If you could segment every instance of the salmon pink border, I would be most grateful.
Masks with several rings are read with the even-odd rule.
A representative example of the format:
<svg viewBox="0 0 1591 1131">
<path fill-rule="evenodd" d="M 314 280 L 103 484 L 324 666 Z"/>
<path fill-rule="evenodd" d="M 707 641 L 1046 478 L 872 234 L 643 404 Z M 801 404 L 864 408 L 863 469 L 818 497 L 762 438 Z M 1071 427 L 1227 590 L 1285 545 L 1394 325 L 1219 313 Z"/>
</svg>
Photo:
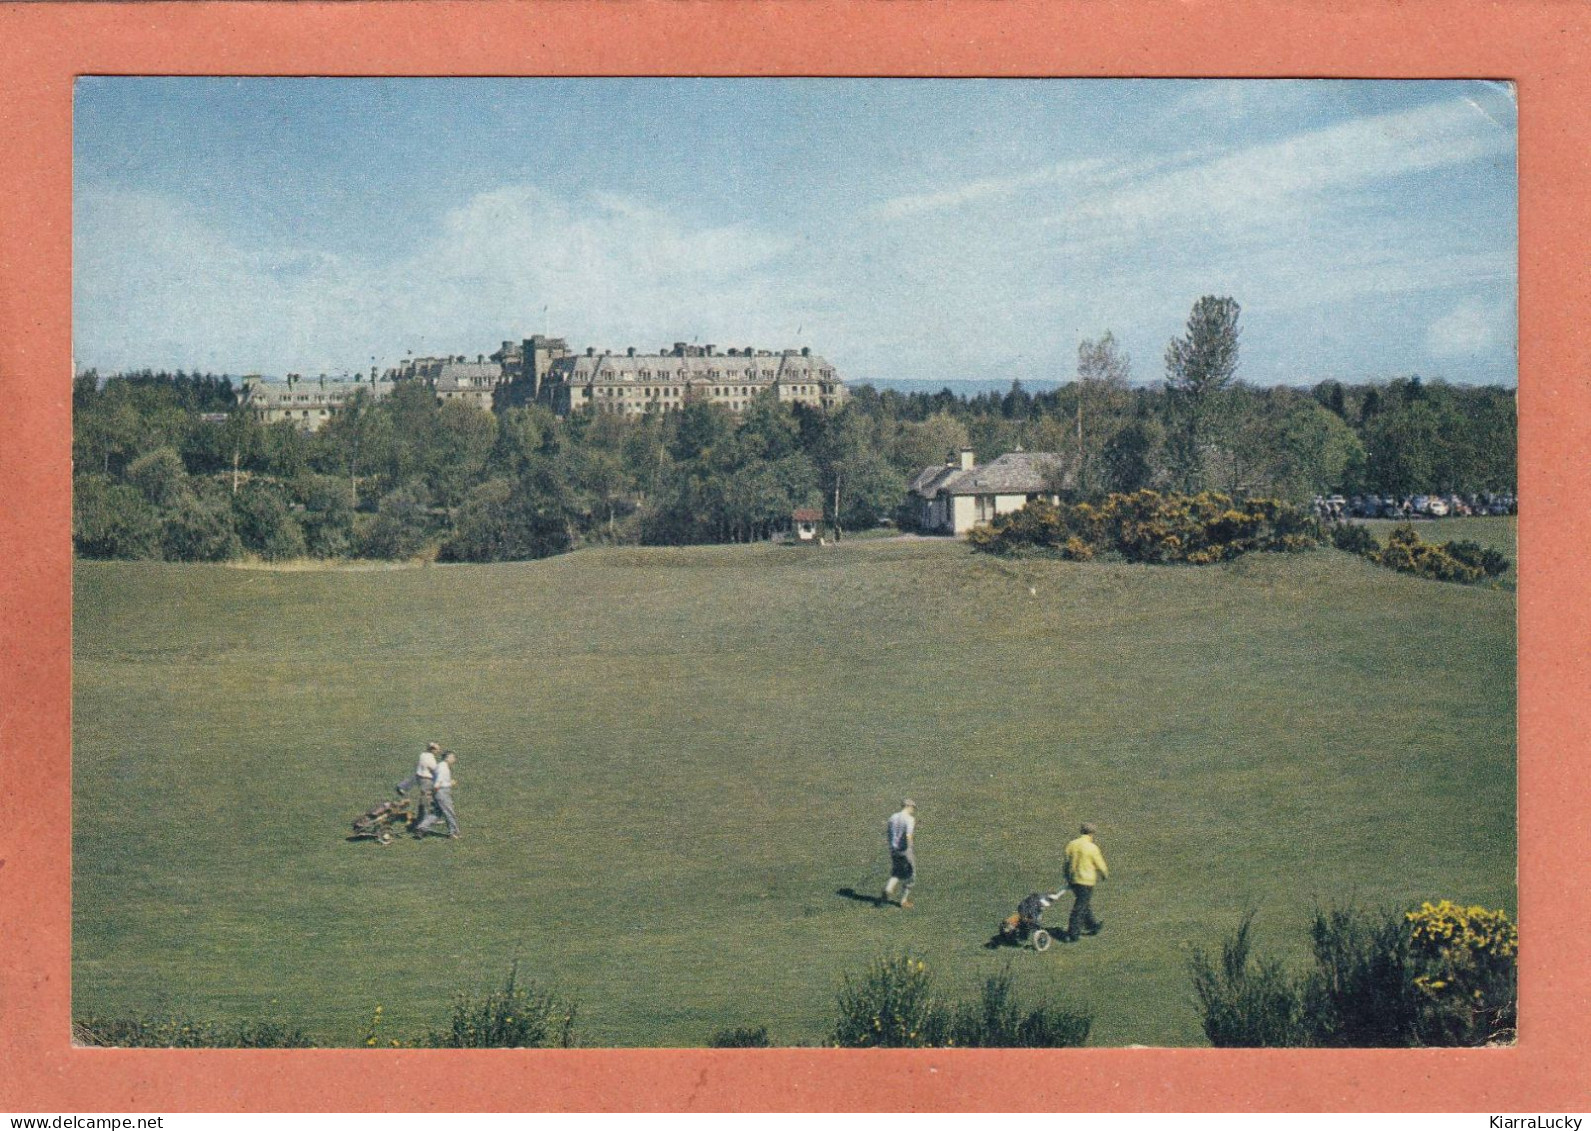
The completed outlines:
<svg viewBox="0 0 1591 1131">
<path fill-rule="evenodd" d="M 834 0 L 454 0 L 220 3 L 0 3 L 0 628 L 0 935 L 0 1109 L 14 1112 L 704 1110 L 1584 1111 L 1591 1093 L 1587 930 L 1591 928 L 1587 643 L 1588 435 L 1591 424 L 1591 110 L 1591 8 L 1573 2 L 1453 0 L 930 0 L 900 4 Z M 70 267 L 72 82 L 80 74 L 395 75 L 655 75 L 1465 77 L 1516 81 L 1520 107 L 1520 803 L 1521 1039 L 1514 1049 L 1461 1051 L 1071 1050 L 1040 1051 L 614 1050 L 455 1052 L 393 1050 L 183 1052 L 70 1047 Z"/>
</svg>

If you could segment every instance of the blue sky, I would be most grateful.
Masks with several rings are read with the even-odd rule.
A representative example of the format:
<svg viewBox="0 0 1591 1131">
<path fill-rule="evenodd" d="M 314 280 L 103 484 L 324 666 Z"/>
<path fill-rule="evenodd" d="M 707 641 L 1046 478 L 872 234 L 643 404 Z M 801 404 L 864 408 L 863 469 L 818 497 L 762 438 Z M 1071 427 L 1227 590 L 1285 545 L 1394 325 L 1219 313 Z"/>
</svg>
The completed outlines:
<svg viewBox="0 0 1591 1131">
<path fill-rule="evenodd" d="M 774 349 L 809 344 L 853 380 L 1068 380 L 1079 340 L 1111 329 L 1132 354 L 1135 381 L 1160 379 L 1164 350 L 1201 294 L 1233 295 L 1243 306 L 1242 378 L 1258 384 L 1377 379 L 1413 373 L 1458 382 L 1516 382 L 1516 109 L 1510 87 L 1480 82 L 1018 80 L 388 79 L 82 78 L 75 102 L 74 348 L 78 365 L 334 374 L 415 354 L 491 352 L 503 340 L 548 331 L 579 347 L 652 350 L 677 340 Z"/>
</svg>

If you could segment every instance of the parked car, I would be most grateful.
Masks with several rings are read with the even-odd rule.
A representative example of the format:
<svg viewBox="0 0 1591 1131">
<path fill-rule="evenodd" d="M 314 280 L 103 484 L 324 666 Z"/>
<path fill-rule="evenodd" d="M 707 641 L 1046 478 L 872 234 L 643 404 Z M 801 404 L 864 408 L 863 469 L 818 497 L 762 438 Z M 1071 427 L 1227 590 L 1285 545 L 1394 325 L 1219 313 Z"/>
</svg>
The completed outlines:
<svg viewBox="0 0 1591 1131">
<path fill-rule="evenodd" d="M 1440 496 L 1432 496 L 1427 501 L 1425 513 L 1432 517 L 1445 517 L 1449 515 L 1450 509 L 1448 502 Z"/>
</svg>

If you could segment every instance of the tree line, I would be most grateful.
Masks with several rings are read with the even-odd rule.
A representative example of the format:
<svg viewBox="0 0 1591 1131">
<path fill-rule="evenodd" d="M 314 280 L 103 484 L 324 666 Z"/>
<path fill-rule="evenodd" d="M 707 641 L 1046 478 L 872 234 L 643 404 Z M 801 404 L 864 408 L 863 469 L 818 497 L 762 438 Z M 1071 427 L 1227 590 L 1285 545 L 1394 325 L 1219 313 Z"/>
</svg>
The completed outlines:
<svg viewBox="0 0 1591 1131">
<path fill-rule="evenodd" d="M 1319 492 L 1513 492 L 1516 475 L 1516 409 L 1511 388 L 1454 386 L 1407 376 L 1384 382 L 1259 388 L 1237 380 L 1239 306 L 1230 299 L 1207 297 L 1195 305 L 1185 334 L 1168 345 L 1164 382 L 1134 385 L 1132 362 L 1109 332 L 1081 343 L 1075 379 L 1050 391 L 1030 392 L 1021 385 L 972 397 L 857 387 L 842 410 L 825 411 L 763 395 L 738 416 L 702 400 L 674 412 L 628 417 L 583 413 L 561 419 L 537 404 L 491 413 L 460 402 L 441 403 L 422 382 L 398 383 L 385 398 L 360 392 L 314 433 L 283 422 L 265 426 L 241 408 L 229 378 L 189 372 L 83 373 L 74 382 L 74 543 L 81 556 L 216 561 L 241 557 L 402 558 L 433 554 L 444 560 L 485 561 L 541 557 L 596 542 L 677 544 L 755 541 L 787 527 L 794 508 L 820 508 L 835 535 L 910 517 L 905 489 L 914 474 L 969 446 L 982 463 L 1016 447 L 1058 454 L 1073 502 L 1150 488 L 1304 499 Z"/>
</svg>

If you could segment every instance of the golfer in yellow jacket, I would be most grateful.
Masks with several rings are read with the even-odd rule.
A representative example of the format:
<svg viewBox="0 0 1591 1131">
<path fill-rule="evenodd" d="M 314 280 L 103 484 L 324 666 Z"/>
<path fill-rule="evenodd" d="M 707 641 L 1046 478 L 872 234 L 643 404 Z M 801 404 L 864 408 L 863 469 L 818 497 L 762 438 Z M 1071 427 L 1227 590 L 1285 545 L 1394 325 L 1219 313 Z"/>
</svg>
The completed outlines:
<svg viewBox="0 0 1591 1131">
<path fill-rule="evenodd" d="M 1093 838 L 1097 830 L 1091 822 L 1081 825 L 1081 835 L 1067 844 L 1064 851 L 1066 879 L 1074 896 L 1067 934 L 1068 941 L 1076 941 L 1080 936 L 1080 928 L 1089 935 L 1097 934 L 1104 924 L 1094 916 L 1091 907 L 1091 900 L 1094 887 L 1098 880 L 1108 877 L 1108 870 L 1101 851 Z"/>
</svg>

